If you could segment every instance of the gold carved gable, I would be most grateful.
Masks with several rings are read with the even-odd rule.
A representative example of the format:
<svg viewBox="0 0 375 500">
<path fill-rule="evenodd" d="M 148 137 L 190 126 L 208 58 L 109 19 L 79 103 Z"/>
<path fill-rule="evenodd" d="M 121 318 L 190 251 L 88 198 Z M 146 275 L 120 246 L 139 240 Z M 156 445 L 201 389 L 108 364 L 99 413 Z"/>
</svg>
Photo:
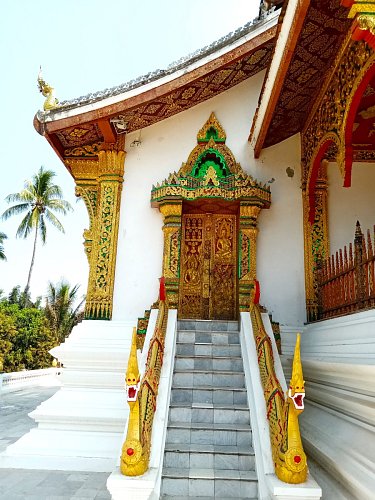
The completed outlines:
<svg viewBox="0 0 375 500">
<path fill-rule="evenodd" d="M 187 200 L 192 201 L 204 198 L 219 198 L 230 201 L 248 201 L 261 207 L 268 208 L 270 204 L 270 190 L 268 186 L 260 184 L 242 169 L 241 165 L 237 163 L 233 154 L 226 144 L 226 133 L 213 112 L 199 131 L 197 137 L 197 144 L 188 157 L 187 162 L 182 164 L 178 172 L 171 173 L 162 183 L 152 187 L 151 198 L 152 205 L 157 207 L 160 203 L 170 199 Z"/>
</svg>

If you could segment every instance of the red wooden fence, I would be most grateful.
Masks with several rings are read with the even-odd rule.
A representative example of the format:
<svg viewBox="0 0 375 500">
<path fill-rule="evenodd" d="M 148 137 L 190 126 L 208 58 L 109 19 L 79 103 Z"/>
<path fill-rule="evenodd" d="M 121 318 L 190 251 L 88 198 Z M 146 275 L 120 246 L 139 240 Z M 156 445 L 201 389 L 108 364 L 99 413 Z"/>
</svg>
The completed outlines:
<svg viewBox="0 0 375 500">
<path fill-rule="evenodd" d="M 348 250 L 346 246 L 325 261 L 318 264 L 317 274 L 318 290 L 318 319 L 325 319 L 375 307 L 375 258 L 374 254 L 375 242 L 375 225 L 373 231 L 373 238 L 371 238 L 370 230 L 367 231 L 367 239 L 363 234 L 359 223 L 357 220 L 354 243 L 354 249 L 351 242 Z"/>
</svg>

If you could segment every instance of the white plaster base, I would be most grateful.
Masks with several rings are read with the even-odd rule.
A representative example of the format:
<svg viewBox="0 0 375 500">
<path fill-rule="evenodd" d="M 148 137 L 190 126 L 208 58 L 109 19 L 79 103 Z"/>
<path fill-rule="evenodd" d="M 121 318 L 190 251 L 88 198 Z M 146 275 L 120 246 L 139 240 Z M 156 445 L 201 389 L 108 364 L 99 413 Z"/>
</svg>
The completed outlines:
<svg viewBox="0 0 375 500">
<path fill-rule="evenodd" d="M 136 322 L 92 321 L 84 321 L 75 327 L 67 340 L 50 352 L 64 365 L 62 377 L 62 388 L 29 415 L 39 424 L 1 454 L 0 467 L 39 469 L 96 471 L 110 472 L 116 464 L 119 444 L 121 440 L 128 410 L 125 398 L 124 379 L 130 348 L 132 329 Z"/>
<path fill-rule="evenodd" d="M 306 388 L 305 409 L 300 418 L 300 424 L 305 450 L 319 464 L 315 471 L 320 482 L 320 470 L 323 469 L 322 484 L 327 485 L 327 492 L 323 488 L 324 498 L 347 498 L 360 500 L 374 498 L 375 472 L 375 391 L 374 387 L 375 371 L 375 311 L 372 310 L 307 325 L 302 333 L 301 344 L 301 355 Z M 290 365 L 291 359 L 287 357 L 283 360 Z"/>
<path fill-rule="evenodd" d="M 293 356 L 294 352 L 294 349 L 296 341 L 297 333 L 302 333 L 306 327 L 303 326 L 297 327 L 286 325 L 280 325 L 281 347 L 281 351 L 283 355 L 289 355 Z"/>
<path fill-rule="evenodd" d="M 267 477 L 267 482 L 269 490 L 273 499 L 286 500 L 320 500 L 322 493 L 322 491 L 315 480 L 309 475 L 307 479 L 304 483 L 298 485 L 285 483 L 279 480 L 275 474 L 274 474 Z"/>
<path fill-rule="evenodd" d="M 164 356 L 159 385 L 157 400 L 157 407 L 154 418 L 151 447 L 150 466 L 149 470 L 143 475 L 139 477 L 128 477 L 121 474 L 118 466 L 112 473 L 107 480 L 107 487 L 111 494 L 113 500 L 133 499 L 142 500 L 158 500 L 160 495 L 161 477 L 169 409 L 169 405 L 174 365 L 177 325 L 177 310 L 169 310 L 165 344 Z M 152 323 L 155 323 L 154 316 L 157 312 L 152 310 L 150 320 L 142 356 L 142 366 L 139 370 L 143 373 L 147 355 L 147 348 L 150 339 L 153 333 Z M 127 427 L 126 423 L 124 439 L 126 437 Z"/>
</svg>

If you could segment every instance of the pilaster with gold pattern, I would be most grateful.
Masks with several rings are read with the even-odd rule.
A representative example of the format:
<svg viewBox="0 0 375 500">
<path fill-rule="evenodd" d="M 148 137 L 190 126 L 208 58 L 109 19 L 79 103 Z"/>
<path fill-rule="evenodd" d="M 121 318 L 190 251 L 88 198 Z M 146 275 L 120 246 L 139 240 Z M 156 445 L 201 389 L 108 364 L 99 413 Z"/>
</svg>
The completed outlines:
<svg viewBox="0 0 375 500">
<path fill-rule="evenodd" d="M 318 304 L 317 281 L 317 265 L 320 260 L 324 260 L 329 254 L 328 220 L 327 191 L 327 170 L 328 162 L 324 159 L 321 164 L 315 186 L 315 194 L 314 198 L 315 206 L 314 219 L 313 223 L 309 223 L 310 205 L 310 200 L 305 185 L 302 186 L 303 200 L 304 234 L 305 268 L 305 278 L 307 321 L 313 321 L 318 319 Z"/>
<path fill-rule="evenodd" d="M 85 251 L 89 261 L 89 276 L 85 312 L 85 319 L 110 319 L 112 313 L 113 293 L 120 207 L 120 199 L 123 181 L 125 154 L 123 150 L 115 150 L 110 149 L 97 152 L 97 159 L 69 158 L 64 161 L 71 171 L 76 183 L 76 195 L 82 197 L 88 210 L 90 225 L 84 232 L 84 240 Z"/>
<path fill-rule="evenodd" d="M 98 179 L 99 201 L 92 247 L 88 289 L 86 301 L 85 318 L 90 319 L 110 319 L 112 312 L 113 293 L 117 247 L 120 204 L 124 170 L 125 152 L 108 150 L 98 152 L 99 164 Z"/>
<path fill-rule="evenodd" d="M 94 159 L 89 160 L 78 158 L 70 158 L 65 160 L 65 163 L 70 170 L 75 180 L 76 186 L 75 192 L 76 196 L 81 197 L 85 203 L 89 217 L 89 229 L 85 229 L 83 234 L 84 238 L 84 246 L 86 255 L 90 265 L 90 259 L 92 247 L 93 235 L 97 213 L 99 196 L 98 181 L 98 169 L 99 165 L 98 160 Z"/>
<path fill-rule="evenodd" d="M 258 229 L 257 226 L 257 219 L 261 209 L 257 206 L 251 205 L 247 202 L 240 202 L 240 208 L 239 231 L 239 256 L 238 263 L 239 291 L 239 308 L 240 312 L 248 311 L 250 306 L 250 296 L 254 281 L 256 277 L 256 246 Z"/>
<path fill-rule="evenodd" d="M 179 281 L 180 273 L 180 257 L 182 201 L 179 201 L 172 201 L 163 203 L 159 205 L 159 209 L 163 216 L 164 222 L 163 228 L 164 238 L 163 263 L 163 272 L 170 308 L 178 308 Z"/>
</svg>

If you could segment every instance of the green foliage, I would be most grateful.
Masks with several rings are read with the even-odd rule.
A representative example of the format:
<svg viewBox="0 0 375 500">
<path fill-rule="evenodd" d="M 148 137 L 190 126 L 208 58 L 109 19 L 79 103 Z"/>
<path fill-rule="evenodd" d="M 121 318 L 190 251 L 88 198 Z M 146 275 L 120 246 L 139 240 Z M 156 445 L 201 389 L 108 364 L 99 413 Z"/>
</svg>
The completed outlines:
<svg viewBox="0 0 375 500">
<path fill-rule="evenodd" d="M 80 308 L 85 300 L 81 300 L 75 308 L 74 305 L 78 298 L 79 285 L 75 285 L 71 289 L 69 283 L 63 280 L 56 285 L 50 282 L 48 286 L 48 291 L 46 299 L 45 314 L 49 322 L 50 328 L 54 333 L 55 337 L 58 342 L 63 342 L 69 334 L 74 326 L 83 319 L 83 312 Z"/>
<path fill-rule="evenodd" d="M 75 307 L 78 297 L 79 285 L 72 287 L 66 281 L 62 281 L 56 285 L 49 283 L 45 307 L 41 307 L 41 297 L 32 303 L 28 292 L 21 291 L 19 286 L 14 286 L 6 299 L 0 292 L 0 368 L 7 372 L 37 369 L 51 366 L 52 358 L 48 351 L 55 346 L 64 341 L 75 325 L 83 319 L 83 312 L 81 308 L 83 300 Z"/>
<path fill-rule="evenodd" d="M 33 307 L 26 307 L 22 308 L 19 304 L 14 303 L 10 303 L 6 300 L 0 301 L 0 360 L 3 364 L 3 370 L 6 372 L 18 371 L 24 369 L 32 370 L 51 366 L 52 357 L 48 352 L 56 343 L 54 336 L 49 327 L 43 310 L 40 310 Z"/>
</svg>

